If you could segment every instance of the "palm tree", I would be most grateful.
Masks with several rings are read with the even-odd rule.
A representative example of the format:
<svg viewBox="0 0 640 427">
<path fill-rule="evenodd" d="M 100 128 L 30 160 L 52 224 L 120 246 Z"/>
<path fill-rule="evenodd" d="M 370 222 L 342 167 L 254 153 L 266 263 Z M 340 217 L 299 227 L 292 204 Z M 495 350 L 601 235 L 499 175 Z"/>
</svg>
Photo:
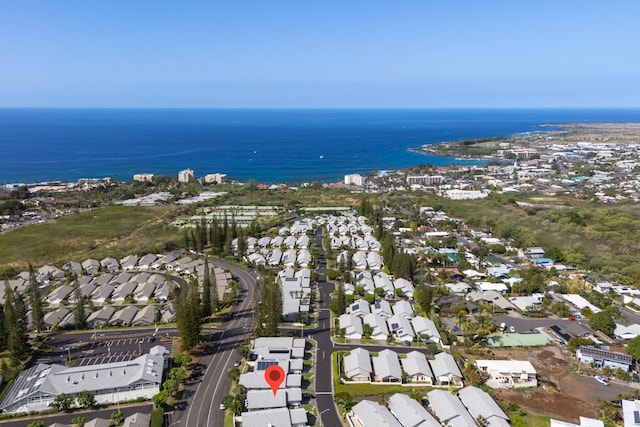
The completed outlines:
<svg viewBox="0 0 640 427">
<path fill-rule="evenodd" d="M 466 336 L 471 331 L 472 325 L 472 324 L 468 316 L 465 311 L 460 311 L 457 317 L 457 322 L 458 326 L 463 333 L 463 336 Z"/>
<path fill-rule="evenodd" d="M 476 317 L 477 324 L 476 325 L 476 330 L 477 334 L 483 337 L 487 335 L 492 332 L 494 326 L 491 317 L 485 314 L 483 314 Z"/>
</svg>

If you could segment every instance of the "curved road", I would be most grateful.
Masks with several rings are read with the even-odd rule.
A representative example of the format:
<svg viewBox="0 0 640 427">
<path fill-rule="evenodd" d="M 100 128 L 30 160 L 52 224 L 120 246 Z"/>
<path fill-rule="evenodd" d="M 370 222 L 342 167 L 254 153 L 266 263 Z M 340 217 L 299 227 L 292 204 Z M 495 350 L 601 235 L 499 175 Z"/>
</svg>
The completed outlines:
<svg viewBox="0 0 640 427">
<path fill-rule="evenodd" d="M 227 395 L 231 384 L 227 371 L 232 368 L 233 360 L 240 359 L 235 350 L 240 346 L 247 343 L 253 330 L 253 319 L 256 284 L 256 274 L 222 260 L 213 260 L 213 264 L 231 272 L 236 277 L 247 292 L 242 294 L 240 304 L 234 307 L 232 317 L 221 325 L 221 334 L 214 346 L 213 355 L 201 357 L 200 362 L 207 365 L 201 382 L 194 386 L 187 386 L 186 393 L 188 406 L 184 412 L 174 411 L 170 424 L 191 427 L 223 426 L 225 411 L 219 410 L 223 397 Z"/>
</svg>

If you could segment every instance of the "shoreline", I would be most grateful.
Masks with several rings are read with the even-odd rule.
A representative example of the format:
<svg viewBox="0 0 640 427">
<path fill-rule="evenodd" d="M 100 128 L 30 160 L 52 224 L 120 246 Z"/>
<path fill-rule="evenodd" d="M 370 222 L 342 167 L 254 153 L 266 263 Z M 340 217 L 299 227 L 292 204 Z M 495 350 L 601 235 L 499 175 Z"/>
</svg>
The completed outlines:
<svg viewBox="0 0 640 427">
<path fill-rule="evenodd" d="M 456 139 L 430 143 L 406 148 L 406 152 L 434 157 L 443 160 L 441 164 L 436 161 L 434 167 L 452 167 L 471 162 L 485 162 L 498 159 L 497 153 L 501 144 L 533 146 L 538 140 L 557 139 L 557 143 L 570 143 L 581 139 L 595 144 L 616 143 L 632 144 L 640 142 L 640 121 L 624 121 L 626 122 L 576 123 L 543 123 L 531 125 L 539 130 L 512 133 L 508 135 L 476 138 Z M 60 188 L 65 186 L 72 187 L 78 185 L 105 182 L 127 182 L 134 181 L 133 176 L 141 171 L 132 171 L 128 177 L 111 176 L 107 175 L 100 177 L 71 179 L 67 178 L 37 180 L 19 180 L 0 182 L 0 186 L 6 190 L 13 190 L 25 186 L 29 188 L 41 186 L 50 186 Z M 324 177 L 317 179 L 293 179 L 289 178 L 264 180 L 251 177 L 244 179 L 234 179 L 232 174 L 232 182 L 241 184 L 250 181 L 272 184 L 303 185 L 309 183 L 332 184 L 341 182 L 342 178 L 336 176 L 335 179 Z M 355 167 L 344 171 L 344 175 L 353 174 L 370 175 L 378 171 L 399 171 L 416 167 L 422 164 L 419 158 L 412 164 L 396 167 L 371 168 L 367 170 Z M 172 178 L 176 175 L 164 173 L 154 173 L 153 175 Z"/>
</svg>

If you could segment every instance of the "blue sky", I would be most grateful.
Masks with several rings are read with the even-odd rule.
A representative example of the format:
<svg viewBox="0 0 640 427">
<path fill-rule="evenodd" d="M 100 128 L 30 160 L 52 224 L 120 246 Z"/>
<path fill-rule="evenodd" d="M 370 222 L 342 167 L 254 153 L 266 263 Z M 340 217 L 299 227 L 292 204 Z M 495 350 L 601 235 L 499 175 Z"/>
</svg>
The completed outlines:
<svg viewBox="0 0 640 427">
<path fill-rule="evenodd" d="M 636 0 L 602 1 L 539 0 L 524 2 L 511 0 L 457 1 L 280 1 L 276 0 L 192 1 L 165 1 L 3 0 L 0 4 L 0 107 L 231 107 L 288 108 L 440 108 L 567 107 L 640 107 L 640 2 Z"/>
</svg>

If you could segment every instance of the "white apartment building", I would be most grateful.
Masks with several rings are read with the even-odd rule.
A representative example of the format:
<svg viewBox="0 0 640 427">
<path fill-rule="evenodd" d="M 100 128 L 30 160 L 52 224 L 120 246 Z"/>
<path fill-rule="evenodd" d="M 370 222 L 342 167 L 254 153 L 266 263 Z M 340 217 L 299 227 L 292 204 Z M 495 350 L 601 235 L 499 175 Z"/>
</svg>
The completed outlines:
<svg viewBox="0 0 640 427">
<path fill-rule="evenodd" d="M 182 183 L 186 183 L 190 181 L 191 179 L 195 179 L 194 171 L 190 169 L 184 169 L 186 170 L 181 170 L 178 174 L 178 181 Z"/>
</svg>

